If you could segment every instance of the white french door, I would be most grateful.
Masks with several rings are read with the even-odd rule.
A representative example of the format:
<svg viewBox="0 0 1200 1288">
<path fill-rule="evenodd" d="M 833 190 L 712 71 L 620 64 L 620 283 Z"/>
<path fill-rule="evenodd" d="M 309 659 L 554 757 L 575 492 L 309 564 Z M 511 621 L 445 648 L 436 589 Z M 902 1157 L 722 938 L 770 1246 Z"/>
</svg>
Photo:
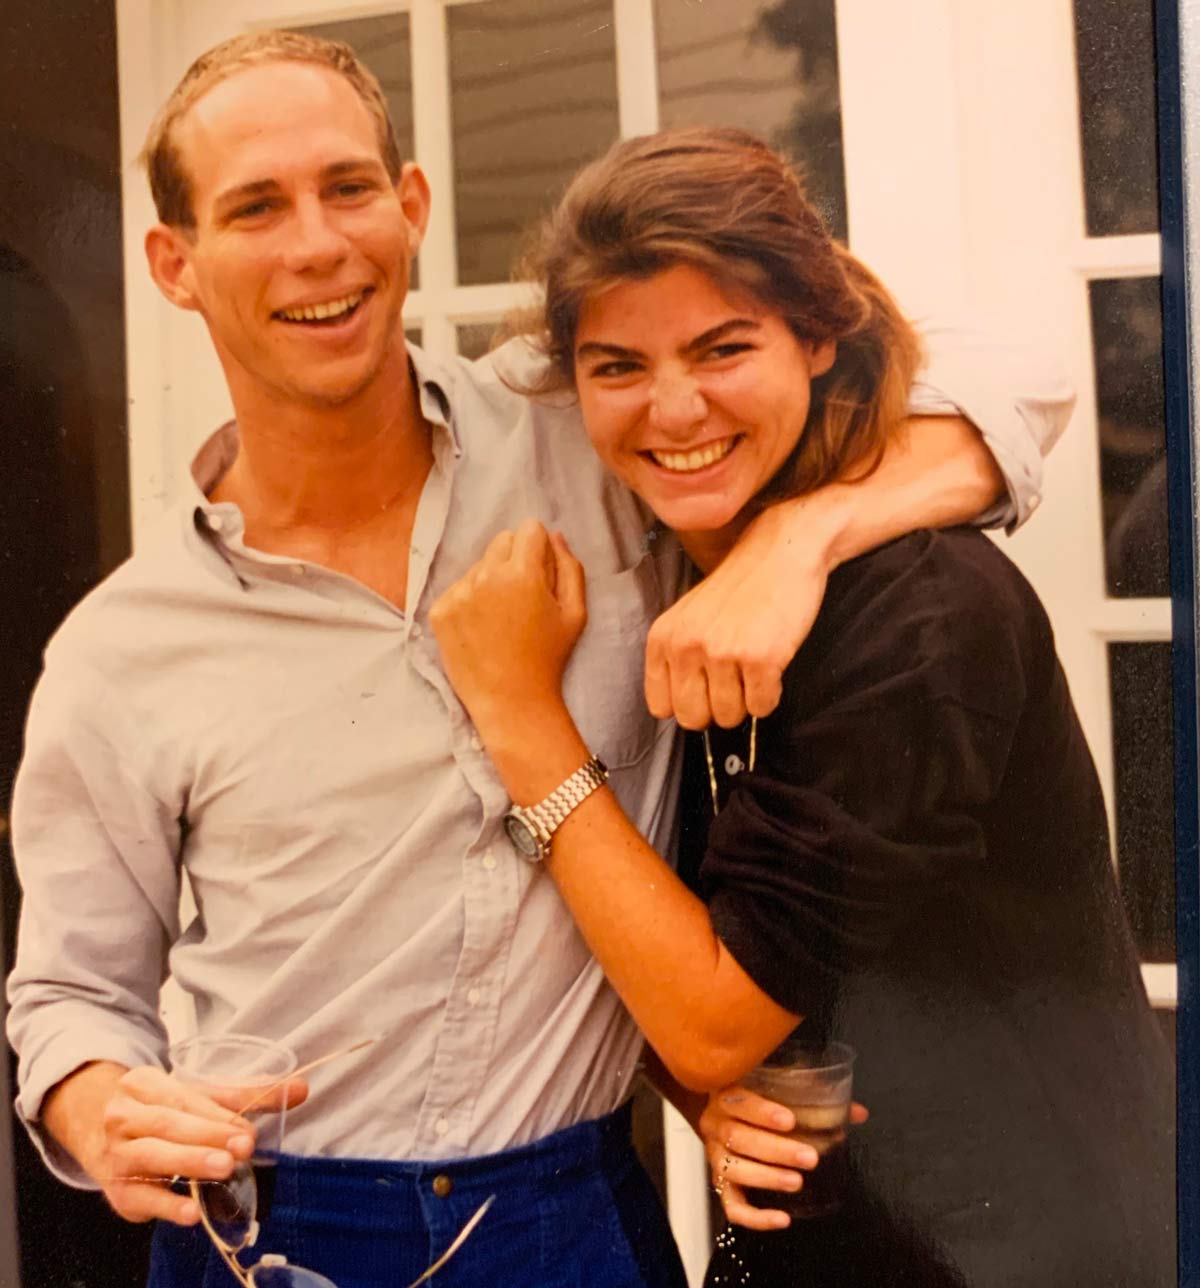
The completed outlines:
<svg viewBox="0 0 1200 1288">
<path fill-rule="evenodd" d="M 436 206 L 405 318 L 411 333 L 436 354 L 481 352 L 494 323 L 525 294 L 507 278 L 520 227 L 545 206 L 571 171 L 613 139 L 689 120 L 748 125 L 804 157 L 811 190 L 835 226 L 895 290 L 910 313 L 970 314 L 1061 359 L 1080 393 L 1073 424 L 1049 464 L 1044 508 L 1006 547 L 1045 601 L 1108 800 L 1122 876 L 1149 884 L 1144 976 L 1156 1006 L 1174 1008 L 1176 978 L 1161 899 L 1172 868 L 1166 807 L 1136 771 L 1170 727 L 1169 694 L 1160 681 L 1172 623 L 1160 572 L 1120 573 L 1116 540 L 1156 498 L 1139 471 L 1154 433 L 1124 395 L 1139 382 L 1129 328 L 1153 351 L 1153 301 L 1160 256 L 1156 222 L 1142 210 L 1124 220 L 1104 215 L 1104 168 L 1089 177 L 1088 144 L 1113 124 L 1096 106 L 1093 44 L 1107 36 L 1104 13 L 1092 0 L 904 0 L 378 0 L 117 0 L 123 134 L 132 501 L 136 539 L 176 494 L 196 444 L 231 412 L 224 383 L 200 321 L 166 306 L 148 279 L 140 241 L 154 214 L 135 158 L 151 118 L 194 56 L 219 40 L 256 26 L 308 27 L 350 41 L 383 80 L 401 135 L 430 178 Z M 665 1135 L 671 1216 L 693 1281 L 699 1284 L 709 1242 L 704 1168 L 687 1128 L 668 1114 Z M 1130 0 L 1128 10 L 1150 15 L 1150 0 Z"/>
</svg>

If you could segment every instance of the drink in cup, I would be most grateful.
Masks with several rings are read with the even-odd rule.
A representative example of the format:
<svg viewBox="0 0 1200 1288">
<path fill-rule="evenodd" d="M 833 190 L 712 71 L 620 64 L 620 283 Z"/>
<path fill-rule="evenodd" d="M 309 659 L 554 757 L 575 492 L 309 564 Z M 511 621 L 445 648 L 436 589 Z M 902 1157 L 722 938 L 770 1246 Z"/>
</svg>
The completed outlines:
<svg viewBox="0 0 1200 1288">
<path fill-rule="evenodd" d="M 813 1147 L 820 1158 L 815 1169 L 803 1172 L 803 1186 L 798 1193 L 748 1187 L 746 1196 L 755 1206 L 784 1211 L 794 1219 L 810 1219 L 827 1216 L 839 1211 L 845 1191 L 849 1167 L 847 1135 L 855 1054 L 852 1048 L 837 1042 L 818 1044 L 790 1040 L 742 1080 L 744 1086 L 762 1096 L 790 1108 L 796 1118 L 795 1127 L 788 1135 Z"/>
<path fill-rule="evenodd" d="M 170 1049 L 172 1072 L 175 1077 L 231 1106 L 231 1115 L 247 1106 L 243 1116 L 255 1126 L 256 1135 L 253 1163 L 272 1164 L 281 1150 L 285 1120 L 284 1109 L 264 1109 L 263 1105 L 274 1102 L 275 1096 L 267 1097 L 265 1093 L 288 1079 L 298 1066 L 295 1053 L 285 1046 L 252 1035 L 227 1034 L 222 1036 L 197 1036 L 173 1044 Z"/>
</svg>

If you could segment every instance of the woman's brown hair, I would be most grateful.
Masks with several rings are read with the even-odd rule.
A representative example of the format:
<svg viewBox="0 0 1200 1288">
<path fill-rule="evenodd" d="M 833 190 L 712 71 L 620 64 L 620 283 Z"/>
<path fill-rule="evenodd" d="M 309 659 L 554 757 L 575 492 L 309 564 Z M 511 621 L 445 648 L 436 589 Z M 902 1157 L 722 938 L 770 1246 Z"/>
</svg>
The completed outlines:
<svg viewBox="0 0 1200 1288">
<path fill-rule="evenodd" d="M 543 287 L 544 304 L 507 324 L 506 332 L 524 334 L 550 360 L 544 377 L 530 393 L 546 393 L 575 387 L 574 348 L 581 309 L 590 296 L 623 279 L 649 277 L 680 263 L 699 267 L 731 294 L 747 294 L 783 318 L 801 342 L 836 341 L 838 354 L 830 371 L 813 381 L 811 410 L 799 444 L 760 501 L 810 491 L 838 477 L 861 476 L 876 468 L 891 432 L 905 415 L 910 384 L 921 359 L 917 337 L 879 280 L 831 237 L 788 162 L 753 135 L 736 129 L 682 128 L 620 142 L 577 175 L 539 230 L 518 275 Z"/>
</svg>

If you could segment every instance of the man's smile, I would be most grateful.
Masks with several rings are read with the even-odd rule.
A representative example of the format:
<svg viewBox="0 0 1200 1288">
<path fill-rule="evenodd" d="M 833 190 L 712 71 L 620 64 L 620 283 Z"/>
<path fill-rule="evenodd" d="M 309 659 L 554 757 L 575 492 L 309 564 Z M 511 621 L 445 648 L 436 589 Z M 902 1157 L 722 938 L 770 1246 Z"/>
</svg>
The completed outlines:
<svg viewBox="0 0 1200 1288">
<path fill-rule="evenodd" d="M 291 323 L 326 325 L 335 324 L 347 320 L 373 292 L 374 288 L 368 287 L 340 297 L 276 310 L 272 315 L 273 318 Z"/>
</svg>

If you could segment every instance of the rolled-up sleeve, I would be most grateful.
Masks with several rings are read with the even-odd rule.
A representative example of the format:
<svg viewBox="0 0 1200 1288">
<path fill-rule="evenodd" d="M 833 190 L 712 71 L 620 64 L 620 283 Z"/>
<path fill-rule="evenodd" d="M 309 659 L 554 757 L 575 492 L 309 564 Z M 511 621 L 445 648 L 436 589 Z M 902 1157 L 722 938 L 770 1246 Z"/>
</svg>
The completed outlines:
<svg viewBox="0 0 1200 1288">
<path fill-rule="evenodd" d="M 909 410 L 912 415 L 962 414 L 977 427 L 1005 478 L 1007 495 L 975 521 L 979 527 L 1005 527 L 1010 533 L 1027 520 L 1041 502 L 1043 461 L 1065 430 L 1075 404 L 1075 393 L 1060 364 L 1034 347 L 995 336 L 971 322 L 928 318 L 916 321 L 925 351 L 926 362 L 911 392 Z"/>
<path fill-rule="evenodd" d="M 167 952 L 178 933 L 180 806 L 156 793 L 151 772 L 139 762 L 138 726 L 110 685 L 83 664 L 52 655 L 31 705 L 23 760 L 13 795 L 12 841 L 23 897 L 15 967 L 8 981 L 8 1036 L 19 1057 L 17 1110 L 50 1168 L 66 1183 L 87 1187 L 90 1181 L 45 1132 L 38 1120 L 43 1100 L 50 1089 L 84 1063 L 106 1060 L 129 1066 L 165 1063 L 166 1034 L 157 1011 Z"/>
</svg>

